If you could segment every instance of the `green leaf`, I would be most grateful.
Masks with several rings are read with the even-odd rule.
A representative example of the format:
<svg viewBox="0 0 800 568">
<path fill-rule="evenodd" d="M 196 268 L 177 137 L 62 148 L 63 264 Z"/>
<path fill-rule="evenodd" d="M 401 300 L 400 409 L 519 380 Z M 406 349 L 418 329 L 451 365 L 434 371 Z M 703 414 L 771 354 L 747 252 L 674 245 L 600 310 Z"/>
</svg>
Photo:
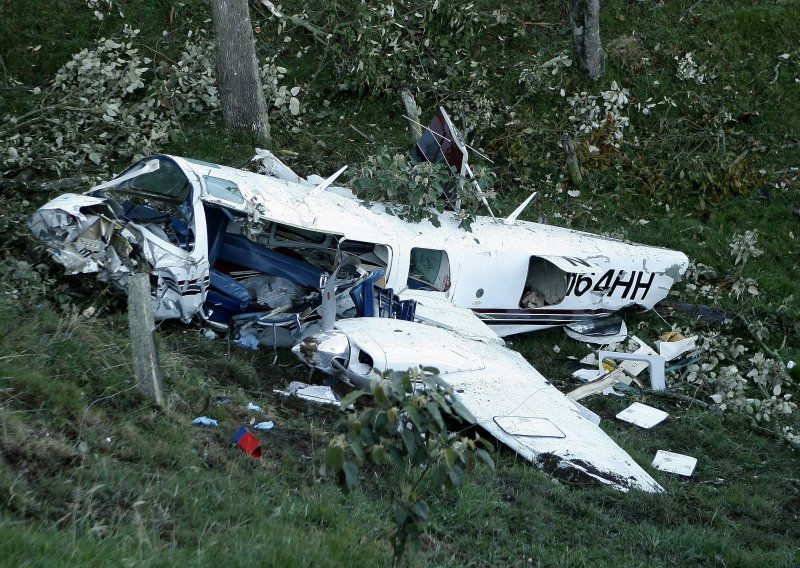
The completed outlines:
<svg viewBox="0 0 800 568">
<path fill-rule="evenodd" d="M 343 467 L 343 472 L 344 470 L 346 484 L 348 489 L 353 489 L 358 486 L 359 480 L 359 468 L 357 464 L 349 460 L 344 462 Z"/>
<path fill-rule="evenodd" d="M 486 450 L 482 449 L 477 449 L 475 452 L 476 457 L 487 465 L 493 470 L 495 469 L 495 464 L 491 456 Z"/>
<path fill-rule="evenodd" d="M 433 487 L 438 489 L 444 487 L 448 478 L 448 471 L 447 467 L 443 464 L 438 464 L 432 468 L 430 473 L 431 479 L 431 483 Z"/>
<path fill-rule="evenodd" d="M 406 411 L 411 422 L 417 429 L 421 431 L 425 431 L 425 430 L 422 418 L 417 410 L 414 406 L 408 405 Z"/>
<path fill-rule="evenodd" d="M 435 401 L 430 401 L 427 405 L 427 409 L 429 414 L 433 417 L 440 431 L 445 431 L 446 429 L 443 419 L 439 410 L 438 405 Z"/>
<path fill-rule="evenodd" d="M 422 529 L 427 522 L 429 514 L 429 507 L 425 501 L 418 501 L 412 508 L 412 512 L 417 523 L 423 525 Z"/>
<path fill-rule="evenodd" d="M 401 506 L 396 506 L 394 513 L 394 518 L 396 525 L 400 525 L 404 524 L 409 517 L 409 512 L 405 508 Z"/>
<path fill-rule="evenodd" d="M 376 444 L 372 447 L 371 454 L 371 458 L 372 462 L 378 465 L 384 465 L 387 461 L 387 453 L 385 448 L 381 445 Z"/>
<path fill-rule="evenodd" d="M 413 384 L 409 373 L 402 373 L 402 385 L 406 393 L 410 393 L 413 392 Z"/>
<path fill-rule="evenodd" d="M 448 471 L 449 478 L 453 486 L 459 486 L 463 480 L 464 476 L 464 470 L 458 466 L 454 466 Z"/>
<path fill-rule="evenodd" d="M 363 390 L 355 390 L 342 397 L 340 401 L 340 409 L 346 409 L 362 396 L 366 394 Z"/>
<path fill-rule="evenodd" d="M 453 448 L 445 448 L 445 455 L 446 461 L 448 468 L 452 469 L 455 465 L 458 459 L 458 456 L 456 452 Z"/>
<path fill-rule="evenodd" d="M 350 442 L 350 448 L 353 453 L 356 460 L 358 464 L 362 464 L 365 459 L 365 455 L 363 447 L 361 445 L 360 441 L 354 440 Z"/>
<path fill-rule="evenodd" d="M 388 455 L 391 462 L 394 467 L 399 470 L 403 470 L 405 466 L 404 458 L 400 450 L 396 446 L 392 446 L 388 448 Z"/>
<path fill-rule="evenodd" d="M 373 393 L 375 400 L 378 404 L 384 406 L 387 402 L 387 396 L 383 384 L 379 383 L 373 385 Z"/>
<path fill-rule="evenodd" d="M 416 440 L 416 433 L 410 429 L 404 427 L 401 432 L 401 437 L 403 441 L 407 451 L 409 458 L 413 459 L 417 447 Z"/>
<path fill-rule="evenodd" d="M 456 396 L 452 400 L 452 406 L 456 413 L 465 421 L 469 423 L 474 424 L 476 421 L 475 417 L 472 414 L 460 401 Z"/>
<path fill-rule="evenodd" d="M 326 466 L 334 474 L 340 472 L 343 466 L 344 458 L 344 454 L 341 447 L 329 445 L 326 449 Z"/>
</svg>

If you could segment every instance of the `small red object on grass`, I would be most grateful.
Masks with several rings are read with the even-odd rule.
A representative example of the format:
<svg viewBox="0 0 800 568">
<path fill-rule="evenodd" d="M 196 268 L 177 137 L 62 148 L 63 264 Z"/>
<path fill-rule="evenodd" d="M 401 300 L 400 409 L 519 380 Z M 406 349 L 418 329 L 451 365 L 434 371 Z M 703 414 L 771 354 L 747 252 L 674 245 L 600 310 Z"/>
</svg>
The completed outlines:
<svg viewBox="0 0 800 568">
<path fill-rule="evenodd" d="M 245 452 L 252 457 L 256 458 L 260 458 L 263 454 L 261 443 L 246 427 L 242 427 L 233 437 L 234 442 Z"/>
</svg>

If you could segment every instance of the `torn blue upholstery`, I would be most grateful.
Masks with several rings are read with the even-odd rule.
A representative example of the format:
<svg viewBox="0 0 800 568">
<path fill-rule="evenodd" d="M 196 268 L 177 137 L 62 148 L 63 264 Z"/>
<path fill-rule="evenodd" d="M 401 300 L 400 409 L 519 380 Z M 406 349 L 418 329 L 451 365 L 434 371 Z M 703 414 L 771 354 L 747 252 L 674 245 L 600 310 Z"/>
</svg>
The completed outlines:
<svg viewBox="0 0 800 568">
<path fill-rule="evenodd" d="M 375 283 L 383 277 L 386 272 L 382 269 L 377 269 L 371 273 L 368 279 L 350 290 L 350 295 L 356 308 L 356 313 L 357 317 L 376 317 L 376 312 Z"/>
<path fill-rule="evenodd" d="M 284 277 L 300 285 L 318 287 L 320 280 L 321 270 L 306 262 L 272 250 L 241 235 L 231 234 L 225 234 L 217 259 L 249 269 L 268 274 Z"/>
<path fill-rule="evenodd" d="M 241 305 L 241 310 L 246 309 L 251 300 L 251 296 L 246 287 L 232 277 L 213 268 L 210 271 L 210 284 L 212 288 L 238 301 Z"/>
</svg>

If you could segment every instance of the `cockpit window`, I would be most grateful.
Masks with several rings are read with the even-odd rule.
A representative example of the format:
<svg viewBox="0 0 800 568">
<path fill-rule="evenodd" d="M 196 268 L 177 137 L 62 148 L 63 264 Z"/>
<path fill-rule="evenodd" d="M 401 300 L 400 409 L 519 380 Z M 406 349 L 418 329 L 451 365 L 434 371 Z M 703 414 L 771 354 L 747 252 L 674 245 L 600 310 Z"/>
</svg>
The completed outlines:
<svg viewBox="0 0 800 568">
<path fill-rule="evenodd" d="M 411 253 L 408 282 L 409 288 L 414 289 L 440 291 L 447 291 L 450 287 L 451 281 L 449 260 L 445 251 L 432 249 L 418 248 L 412 248 Z"/>
<path fill-rule="evenodd" d="M 152 172 L 139 175 L 120 184 L 114 189 L 124 191 L 134 191 L 181 203 L 185 201 L 189 194 L 191 186 L 184 172 L 172 160 L 160 159 L 158 169 Z"/>
</svg>

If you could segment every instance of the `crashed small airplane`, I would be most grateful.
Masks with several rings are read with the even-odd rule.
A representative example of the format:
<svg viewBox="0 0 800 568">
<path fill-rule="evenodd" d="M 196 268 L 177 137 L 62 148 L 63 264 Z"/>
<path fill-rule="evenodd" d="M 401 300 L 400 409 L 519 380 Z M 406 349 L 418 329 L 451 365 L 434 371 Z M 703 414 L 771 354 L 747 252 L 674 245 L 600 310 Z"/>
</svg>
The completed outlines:
<svg viewBox="0 0 800 568">
<path fill-rule="evenodd" d="M 363 203 L 349 189 L 332 185 L 344 168 L 327 179 L 299 177 L 270 153 L 260 150 L 261 174 L 176 156 L 156 155 L 139 161 L 117 177 L 82 194 L 63 194 L 37 210 L 29 226 L 69 274 L 92 273 L 124 292 L 131 272 L 149 273 L 155 318 L 197 322 L 254 344 L 291 348 L 302 361 L 351 385 L 366 387 L 385 371 L 425 365 L 435 367 L 482 427 L 524 458 L 549 470 L 598 481 L 621 490 L 661 491 L 659 484 L 599 428 L 599 417 L 552 386 L 520 354 L 505 347 L 502 336 L 560 325 L 593 322 L 629 305 L 652 308 L 681 276 L 689 263 L 681 252 L 634 244 L 557 227 L 516 220 L 519 209 L 506 220 L 478 216 L 469 233 L 459 228 L 455 214 L 441 213 L 439 229 L 425 221 L 414 225 L 387 213 L 383 203 Z"/>
</svg>

